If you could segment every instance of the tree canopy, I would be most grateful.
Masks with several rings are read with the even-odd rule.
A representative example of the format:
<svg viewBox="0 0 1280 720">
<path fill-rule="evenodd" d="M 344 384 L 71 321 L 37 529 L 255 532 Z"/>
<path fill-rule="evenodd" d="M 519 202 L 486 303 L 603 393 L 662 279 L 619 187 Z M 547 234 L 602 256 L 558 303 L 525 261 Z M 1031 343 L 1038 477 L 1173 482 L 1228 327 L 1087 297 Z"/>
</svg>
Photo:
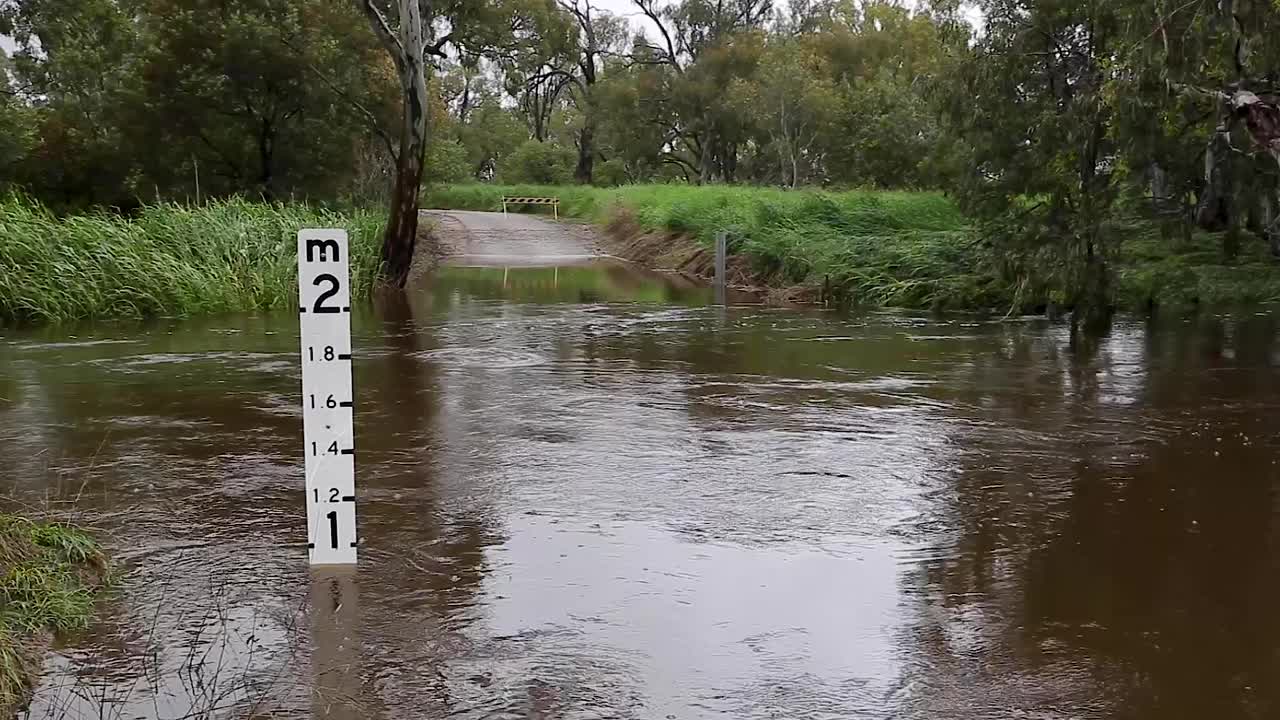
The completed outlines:
<svg viewBox="0 0 1280 720">
<path fill-rule="evenodd" d="M 362 11 L 372 6 L 394 26 L 406 1 L 421 11 L 428 98 L 422 183 L 479 180 L 597 183 L 666 182 L 944 189 L 955 197 L 1016 269 L 1053 265 L 1076 295 L 1099 291 L 1118 225 L 1137 217 L 1160 224 L 1174 240 L 1198 228 L 1222 233 L 1226 256 L 1251 238 L 1263 238 L 1280 254 L 1280 42 L 1280 6 L 1271 0 L 936 0 L 631 0 L 629 15 L 615 15 L 589 0 L 419 0 L 331 2 L 320 0 L 0 0 L 0 29 L 19 47 L 0 67 L 0 185 L 21 187 L 55 207 L 132 206 L 155 199 L 240 194 L 253 197 L 375 200 L 385 198 L 399 146 L 399 69 Z"/>
</svg>

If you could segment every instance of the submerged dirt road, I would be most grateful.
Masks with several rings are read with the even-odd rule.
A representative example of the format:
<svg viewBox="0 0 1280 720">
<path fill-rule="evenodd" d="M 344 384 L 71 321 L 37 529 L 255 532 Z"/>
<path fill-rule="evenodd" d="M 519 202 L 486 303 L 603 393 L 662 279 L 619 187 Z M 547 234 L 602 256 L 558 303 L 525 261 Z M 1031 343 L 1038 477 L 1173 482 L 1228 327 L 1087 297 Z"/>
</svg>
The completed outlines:
<svg viewBox="0 0 1280 720">
<path fill-rule="evenodd" d="M 567 265 L 585 263 L 601 256 L 594 232 L 588 226 L 556 222 L 529 215 L 512 213 L 463 211 L 425 210 L 422 219 L 433 225 L 433 231 L 440 244 L 444 262 L 449 265 L 482 267 Z"/>
</svg>

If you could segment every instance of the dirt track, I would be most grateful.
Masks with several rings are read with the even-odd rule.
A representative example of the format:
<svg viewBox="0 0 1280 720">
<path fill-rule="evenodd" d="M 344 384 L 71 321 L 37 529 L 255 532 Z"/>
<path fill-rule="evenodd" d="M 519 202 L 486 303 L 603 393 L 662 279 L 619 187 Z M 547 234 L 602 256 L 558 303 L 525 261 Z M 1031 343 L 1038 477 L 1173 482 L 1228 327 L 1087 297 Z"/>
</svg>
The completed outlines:
<svg viewBox="0 0 1280 720">
<path fill-rule="evenodd" d="M 566 265 L 587 262 L 600 255 L 593 231 L 588 226 L 545 220 L 536 216 L 512 213 L 441 210 L 423 210 L 423 220 L 432 224 L 434 236 L 439 240 L 443 263 L 464 266 L 535 266 Z"/>
</svg>

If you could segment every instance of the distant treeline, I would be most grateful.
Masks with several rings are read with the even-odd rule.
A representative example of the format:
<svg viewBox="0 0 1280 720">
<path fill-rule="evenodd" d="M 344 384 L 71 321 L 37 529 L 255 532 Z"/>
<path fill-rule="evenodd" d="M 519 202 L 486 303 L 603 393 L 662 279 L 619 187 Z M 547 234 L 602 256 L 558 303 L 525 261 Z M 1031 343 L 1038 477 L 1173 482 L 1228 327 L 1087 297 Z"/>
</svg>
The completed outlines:
<svg viewBox="0 0 1280 720">
<path fill-rule="evenodd" d="M 1189 242 L 1194 232 L 1213 231 L 1228 261 L 1248 242 L 1266 242 L 1280 254 L 1280 9 L 1273 0 L 1107 0 L 934 0 L 907 4 L 886 0 L 634 0 L 628 16 L 613 15 L 584 0 L 424 0 L 433 66 L 426 182 L 489 181 L 613 185 L 654 182 L 939 189 L 952 195 L 1013 273 L 1059 284 L 1069 306 L 1108 296 L 1116 219 L 1149 221 L 1173 242 Z M 133 207 L 142 202 L 228 196 L 376 202 L 385 193 L 399 136 L 399 80 L 360 5 L 373 5 L 396 27 L 398 3 L 321 0 L 26 0 L 0 3 L 0 27 L 20 48 L 0 69 L 0 184 L 17 186 L 55 208 Z"/>
</svg>

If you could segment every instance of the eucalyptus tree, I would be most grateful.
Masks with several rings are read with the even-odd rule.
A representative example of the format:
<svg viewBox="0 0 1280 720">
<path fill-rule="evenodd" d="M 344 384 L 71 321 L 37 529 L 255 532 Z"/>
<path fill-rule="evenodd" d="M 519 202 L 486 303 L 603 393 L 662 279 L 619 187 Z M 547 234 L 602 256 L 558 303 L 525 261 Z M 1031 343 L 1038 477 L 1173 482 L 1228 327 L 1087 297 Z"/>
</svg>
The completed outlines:
<svg viewBox="0 0 1280 720">
<path fill-rule="evenodd" d="M 667 129 L 672 140 L 665 149 L 668 160 L 684 166 L 699 182 L 735 181 L 739 149 L 748 131 L 748 120 L 726 102 L 725 91 L 735 79 L 751 76 L 764 48 L 764 34 L 774 10 L 772 0 L 681 0 L 664 4 L 656 0 L 632 0 L 639 11 L 656 29 L 655 38 L 644 38 L 633 56 L 659 73 L 660 100 L 671 108 L 651 114 L 671 121 Z"/>
</svg>

